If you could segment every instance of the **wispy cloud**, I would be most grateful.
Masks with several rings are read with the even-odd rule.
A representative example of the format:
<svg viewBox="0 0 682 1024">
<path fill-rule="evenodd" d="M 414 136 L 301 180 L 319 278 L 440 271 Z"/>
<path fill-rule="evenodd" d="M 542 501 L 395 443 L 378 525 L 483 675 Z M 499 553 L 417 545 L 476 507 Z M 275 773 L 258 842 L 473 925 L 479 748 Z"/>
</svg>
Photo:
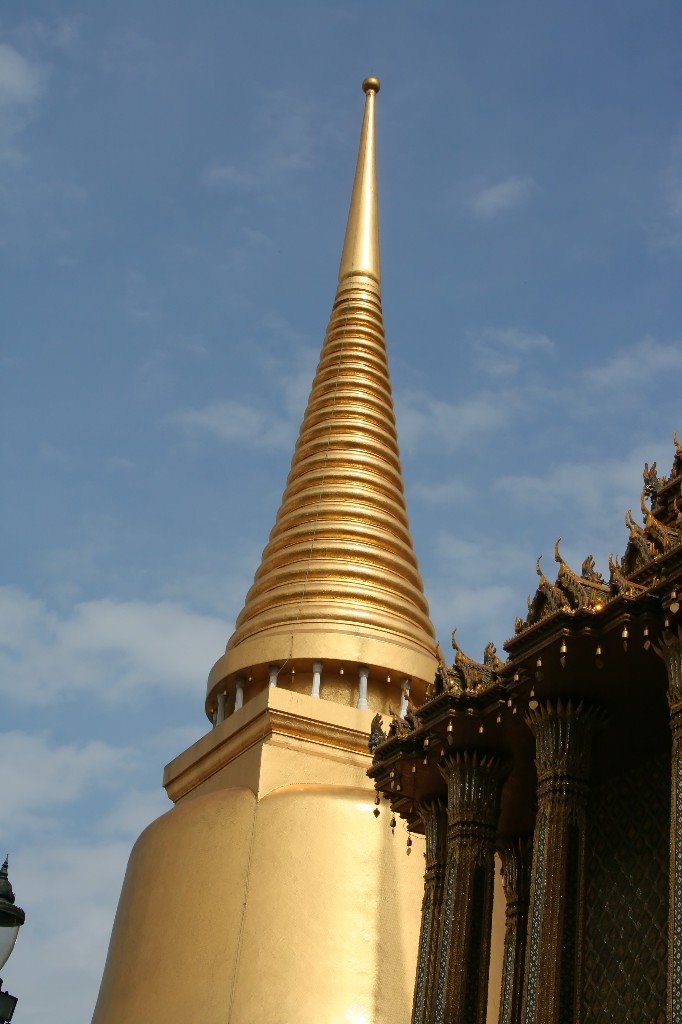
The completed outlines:
<svg viewBox="0 0 682 1024">
<path fill-rule="evenodd" d="M 37 102 L 42 94 L 46 75 L 44 69 L 37 63 L 28 59 L 13 47 L 5 43 L 0 43 L 0 163 L 19 164 L 23 161 L 23 155 L 17 144 L 17 137 L 26 126 L 34 114 Z"/>
<path fill-rule="evenodd" d="M 239 149 L 210 160 L 199 173 L 199 183 L 210 190 L 249 194 L 264 199 L 274 198 L 276 187 L 294 174 L 299 174 L 314 164 L 317 152 L 322 141 L 320 129 L 315 130 L 312 108 L 299 98 L 294 99 L 289 92 L 271 91 L 261 96 L 261 104 L 254 120 L 254 138 L 248 156 L 243 156 L 244 140 L 240 139 Z"/>
<path fill-rule="evenodd" d="M 19 942 L 12 959 L 13 991 L 20 992 L 24 1019 L 31 1024 L 48 1019 L 89 1021 L 93 1010 L 119 892 L 130 848 L 130 839 L 99 838 L 89 842 L 76 842 L 65 837 L 58 841 L 35 843 L 15 850 L 11 863 L 12 879 L 18 900 L 27 912 L 26 936 Z M 36 985 L 35 963 L 41 963 L 41 985 Z M 78 912 L 74 914 L 74 900 L 78 905 Z"/>
<path fill-rule="evenodd" d="M 508 629 L 518 611 L 520 598 L 515 583 L 517 575 L 532 564 L 532 559 L 522 543 L 491 543 L 488 537 L 468 532 L 455 533 L 444 531 L 437 535 L 434 551 L 438 572 L 430 577 L 427 582 L 435 626 L 442 637 L 448 636 L 454 627 L 460 629 L 459 640 L 466 648 L 469 636 L 475 634 L 482 642 L 480 651 L 472 650 L 468 652 L 475 657 L 482 655 L 482 646 L 491 638 L 500 643 L 507 637 L 498 635 L 501 624 Z"/>
<path fill-rule="evenodd" d="M 494 486 L 518 507 L 531 509 L 540 514 L 561 511 L 564 521 L 563 525 L 558 521 L 556 529 L 562 529 L 569 525 L 575 529 L 577 519 L 580 531 L 594 536 L 594 523 L 612 535 L 613 524 L 621 521 L 627 508 L 637 503 L 641 487 L 643 464 L 659 459 L 661 468 L 670 457 L 672 446 L 653 439 L 649 442 L 640 443 L 623 459 L 598 458 L 591 460 L 562 460 L 544 474 L 503 475 L 497 479 Z"/>
<path fill-rule="evenodd" d="M 438 442 L 447 450 L 452 450 L 460 446 L 473 437 L 491 432 L 505 425 L 510 419 L 516 398 L 510 394 L 504 404 L 494 392 L 485 390 L 454 403 L 446 402 L 416 391 L 403 391 L 396 396 L 396 411 L 400 444 L 408 451 L 426 442 Z"/>
<path fill-rule="evenodd" d="M 529 201 L 535 187 L 533 179 L 527 176 L 522 177 L 512 176 L 505 180 L 484 189 L 475 196 L 472 202 L 472 210 L 479 219 L 490 220 L 505 211 L 522 205 Z"/>
<path fill-rule="evenodd" d="M 456 481 L 418 482 L 408 487 L 408 502 L 415 501 L 434 506 L 449 506 L 463 504 L 470 500 L 473 493 L 472 489 L 467 482 L 458 480 Z"/>
<path fill-rule="evenodd" d="M 287 344 L 286 359 L 281 356 L 281 344 L 278 352 L 269 351 L 265 345 L 257 358 L 264 385 L 258 398 L 249 401 L 231 396 L 199 407 L 179 410 L 169 419 L 192 438 L 211 437 L 224 443 L 238 443 L 256 447 L 290 449 L 301 421 L 314 374 L 316 350 L 307 344 L 304 337 L 279 316 L 271 314 L 264 318 L 261 325 L 268 333 L 276 335 L 280 343 L 285 340 Z"/>
<path fill-rule="evenodd" d="M 115 601 L 109 598 L 82 602 L 63 615 L 18 588 L 2 587 L 0 591 L 0 690 L 17 702 L 34 701 L 39 694 L 42 703 L 57 699 L 60 694 L 87 691 L 91 697 L 109 701 L 134 700 L 137 693 L 155 689 L 193 692 L 205 672 L 207 651 L 221 652 L 231 625 L 216 617 L 198 614 L 175 602 Z"/>
<path fill-rule="evenodd" d="M 52 742 L 45 736 L 16 731 L 0 734 L 0 776 L 12 780 L 12 785 L 8 786 L 0 807 L 0 827 L 4 830 L 32 827 L 43 830 L 55 824 L 55 811 L 58 806 L 75 802 L 87 791 L 105 785 L 111 786 L 116 777 L 134 768 L 135 758 L 134 752 L 99 741 L 94 741 L 79 745 L 60 745 Z"/>
<path fill-rule="evenodd" d="M 682 341 L 663 342 L 648 336 L 639 342 L 620 351 L 605 364 L 587 370 L 584 375 L 589 382 L 598 386 L 615 390 L 630 387 L 640 388 L 664 375 L 682 372 Z"/>
<path fill-rule="evenodd" d="M 476 366 L 492 377 L 507 377 L 517 373 L 528 356 L 536 356 L 554 351 L 555 343 L 545 334 L 512 328 L 495 329 L 491 328 L 482 331 L 472 337 Z"/>
<path fill-rule="evenodd" d="M 103 818 L 99 825 L 101 831 L 105 834 L 129 837 L 133 839 L 152 821 L 161 814 L 170 809 L 170 803 L 160 786 L 154 789 L 143 791 L 136 790 L 125 792 L 122 798 Z M 195 734 L 188 743 L 197 738 Z M 176 749 L 183 749 L 180 743 Z"/>
<path fill-rule="evenodd" d="M 258 408 L 251 404 L 232 399 L 226 399 L 198 408 L 182 410 L 172 416 L 171 421 L 184 430 L 188 435 L 197 437 L 209 436 L 226 443 L 238 442 L 249 445 L 280 448 L 290 446 L 292 423 L 264 408 Z"/>
</svg>

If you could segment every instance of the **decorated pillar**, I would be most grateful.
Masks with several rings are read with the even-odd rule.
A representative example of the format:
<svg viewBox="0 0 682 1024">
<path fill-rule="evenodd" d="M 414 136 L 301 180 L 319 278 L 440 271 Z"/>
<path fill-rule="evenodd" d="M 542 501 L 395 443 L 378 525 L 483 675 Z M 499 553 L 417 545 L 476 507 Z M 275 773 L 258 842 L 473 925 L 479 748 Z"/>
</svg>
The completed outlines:
<svg viewBox="0 0 682 1024">
<path fill-rule="evenodd" d="M 433 994 L 435 986 L 436 961 L 441 917 L 447 854 L 447 810 L 443 801 L 435 799 L 420 804 L 419 811 L 424 825 L 426 844 L 426 862 L 423 903 L 412 1017 L 412 1024 L 427 1024 L 432 1018 Z"/>
<path fill-rule="evenodd" d="M 446 873 L 431 1024 L 485 1024 L 493 901 L 495 832 L 499 813 L 500 794 L 506 771 L 506 763 L 496 756 L 465 751 L 445 757 L 441 770 L 446 780 L 448 793 L 448 833 Z"/>
<path fill-rule="evenodd" d="M 503 883 L 506 902 L 504 951 L 499 1024 L 521 1024 L 522 1016 L 523 987 L 525 968 L 527 927 L 530 887 L 530 872 L 532 853 L 532 841 L 528 836 L 505 841 L 497 848 L 502 860 Z"/>
<path fill-rule="evenodd" d="M 569 700 L 563 704 L 560 699 L 555 706 L 549 702 L 528 713 L 527 721 L 535 737 L 538 784 L 538 807 L 534 837 L 525 994 L 523 1024 L 576 1024 L 580 1019 L 582 964 L 583 916 L 586 810 L 592 739 L 601 719 L 600 710 Z"/>
<path fill-rule="evenodd" d="M 677 634 L 666 631 L 659 645 L 654 648 L 666 664 L 668 679 L 668 696 L 672 737 L 671 774 L 670 870 L 667 993 L 667 1024 L 682 1024 L 682 627 L 678 626 Z"/>
</svg>

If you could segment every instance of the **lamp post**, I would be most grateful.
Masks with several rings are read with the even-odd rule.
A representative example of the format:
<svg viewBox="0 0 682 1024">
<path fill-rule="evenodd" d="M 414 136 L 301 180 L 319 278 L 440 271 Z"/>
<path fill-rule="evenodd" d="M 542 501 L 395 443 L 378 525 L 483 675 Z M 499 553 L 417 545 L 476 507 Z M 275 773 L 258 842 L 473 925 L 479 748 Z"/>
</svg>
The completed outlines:
<svg viewBox="0 0 682 1024">
<path fill-rule="evenodd" d="M 21 908 L 15 905 L 15 896 L 8 878 L 8 857 L 0 869 L 0 971 L 10 957 L 17 939 L 19 930 L 25 919 L 25 913 Z M 2 989 L 2 981 L 0 977 L 0 1024 L 8 1024 L 12 1019 L 18 999 Z"/>
</svg>

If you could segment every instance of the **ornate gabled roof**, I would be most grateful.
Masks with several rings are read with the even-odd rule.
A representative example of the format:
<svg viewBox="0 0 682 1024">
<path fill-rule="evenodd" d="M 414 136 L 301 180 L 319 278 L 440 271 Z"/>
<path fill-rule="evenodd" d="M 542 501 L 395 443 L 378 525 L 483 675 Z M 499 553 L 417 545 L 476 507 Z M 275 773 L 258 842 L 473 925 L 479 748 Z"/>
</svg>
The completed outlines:
<svg viewBox="0 0 682 1024">
<path fill-rule="evenodd" d="M 555 560 L 559 566 L 556 582 L 552 583 L 548 580 L 541 568 L 541 555 L 536 561 L 536 571 L 541 580 L 534 596 L 528 598 L 528 615 L 525 619 L 517 618 L 514 629 L 517 634 L 553 614 L 563 611 L 569 612 L 581 609 L 592 610 L 600 610 L 610 595 L 610 589 L 596 569 L 593 555 L 588 555 L 583 562 L 580 576 L 565 561 L 560 552 L 561 537 L 556 539 L 555 546 Z"/>
<path fill-rule="evenodd" d="M 609 593 L 609 589 L 602 576 L 596 571 L 594 556 L 588 555 L 583 561 L 580 575 L 574 572 L 565 561 L 560 552 L 561 537 L 556 539 L 554 552 L 555 562 L 559 565 L 557 584 L 562 591 L 568 598 L 568 602 L 571 608 L 590 608 L 601 607 Z"/>
<path fill-rule="evenodd" d="M 639 593 L 644 592 L 645 587 L 633 581 L 626 575 L 620 562 L 613 554 L 609 554 L 609 561 L 610 576 L 609 585 L 613 596 L 621 596 L 632 597 Z"/>
<path fill-rule="evenodd" d="M 454 663 L 449 668 L 440 656 L 437 678 L 427 692 L 427 702 L 392 723 L 387 736 L 376 721 L 372 742 L 373 763 L 369 772 L 377 791 L 375 815 L 379 816 L 382 795 L 391 808 L 390 828 L 395 828 L 398 814 L 412 831 L 423 831 L 423 802 L 446 798 L 442 766 L 463 752 L 502 757 L 512 767 L 504 789 L 496 842 L 534 829 L 536 778 L 533 741 L 527 724 L 540 704 L 549 709 L 562 705 L 570 718 L 572 707 L 601 708 L 616 725 L 597 753 L 600 773 L 613 773 L 670 740 L 661 646 L 682 635 L 682 473 L 682 452 L 677 440 L 673 476 L 658 488 L 655 466 L 645 468 L 645 490 L 641 502 L 643 526 L 629 512 L 626 519 L 630 536 L 623 560 L 610 556 L 608 582 L 598 573 L 593 556 L 585 558 L 579 575 L 565 562 L 557 539 L 554 552 L 558 570 L 555 582 L 549 581 L 537 559 L 538 586 L 526 620 L 517 620 L 516 635 L 504 645 L 511 657 L 503 664 L 490 644 L 481 662 L 476 662 L 463 653 L 453 633 Z"/>
<path fill-rule="evenodd" d="M 653 511 L 646 505 L 646 489 L 643 489 L 640 498 L 640 508 L 642 513 L 645 531 L 648 537 L 658 549 L 657 553 L 664 553 L 674 546 L 678 540 L 677 531 L 657 518 Z"/>
<path fill-rule="evenodd" d="M 607 583 L 595 568 L 594 558 L 590 555 L 583 562 L 580 576 L 569 567 L 560 553 L 560 537 L 555 544 L 555 560 L 559 566 L 556 582 L 551 583 L 544 574 L 538 557 L 536 568 L 540 581 L 534 597 L 528 597 L 528 616 L 516 619 L 515 637 L 561 612 L 572 614 L 582 611 L 598 613 L 620 598 L 633 599 L 656 587 L 664 576 L 661 562 L 682 549 L 682 445 L 674 434 L 675 454 L 670 478 L 659 478 L 655 462 L 645 464 L 643 472 L 644 485 L 640 499 L 642 524 L 637 522 L 630 508 L 624 516 L 629 535 L 625 551 L 620 561 L 613 555 L 609 556 L 610 577 Z"/>
<path fill-rule="evenodd" d="M 464 652 L 458 643 L 456 637 L 457 629 L 452 630 L 451 641 L 455 656 L 452 667 L 441 665 L 436 679 L 427 692 L 427 699 L 438 694 L 438 676 L 440 677 L 441 691 L 447 689 L 458 694 L 481 694 L 494 686 L 498 679 L 498 675 L 504 664 L 497 654 L 495 645 L 491 642 L 486 645 L 482 662 L 475 661 Z"/>
</svg>

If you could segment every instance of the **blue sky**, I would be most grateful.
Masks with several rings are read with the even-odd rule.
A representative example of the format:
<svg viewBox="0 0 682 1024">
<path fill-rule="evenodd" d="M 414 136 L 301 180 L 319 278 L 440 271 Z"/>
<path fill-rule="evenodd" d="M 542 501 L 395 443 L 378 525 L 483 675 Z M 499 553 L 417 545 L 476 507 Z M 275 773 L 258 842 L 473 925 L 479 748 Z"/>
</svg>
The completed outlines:
<svg viewBox="0 0 682 1024">
<path fill-rule="evenodd" d="M 385 317 L 412 529 L 434 621 L 446 650 L 451 627 L 473 656 L 492 638 L 501 646 L 535 584 L 534 560 L 541 551 L 550 570 L 555 536 L 576 566 L 591 551 L 600 567 L 625 547 L 624 511 L 637 503 L 645 459 L 668 471 L 680 416 L 682 217 L 682 10 L 675 2 L 475 2 L 193 3 L 8 0 L 0 13 L 0 470 L 3 487 L 0 598 L 0 687 L 3 695 L 1 843 L 28 923 L 4 975 L 24 1024 L 90 1019 L 127 854 L 137 833 L 167 805 L 160 783 L 162 765 L 204 731 L 203 697 L 206 674 L 226 642 L 273 521 L 332 301 L 362 110 L 361 79 L 369 73 L 382 77 L 378 116 Z"/>
</svg>

